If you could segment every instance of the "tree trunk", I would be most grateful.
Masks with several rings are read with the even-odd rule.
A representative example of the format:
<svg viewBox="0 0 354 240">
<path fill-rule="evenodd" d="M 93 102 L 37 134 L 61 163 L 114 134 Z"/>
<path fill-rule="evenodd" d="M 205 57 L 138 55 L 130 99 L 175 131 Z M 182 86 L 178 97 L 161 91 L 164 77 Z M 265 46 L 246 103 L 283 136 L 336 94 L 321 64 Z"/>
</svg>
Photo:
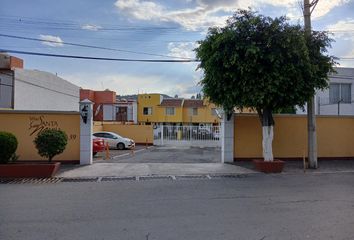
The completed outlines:
<svg viewBox="0 0 354 240">
<path fill-rule="evenodd" d="M 258 114 L 262 125 L 262 135 L 263 139 L 262 141 L 263 153 L 264 161 L 272 161 L 274 160 L 272 150 L 272 145 L 273 137 L 274 133 L 273 132 L 274 120 L 272 114 L 272 110 L 269 108 L 266 108 L 262 109 L 257 109 Z"/>
</svg>

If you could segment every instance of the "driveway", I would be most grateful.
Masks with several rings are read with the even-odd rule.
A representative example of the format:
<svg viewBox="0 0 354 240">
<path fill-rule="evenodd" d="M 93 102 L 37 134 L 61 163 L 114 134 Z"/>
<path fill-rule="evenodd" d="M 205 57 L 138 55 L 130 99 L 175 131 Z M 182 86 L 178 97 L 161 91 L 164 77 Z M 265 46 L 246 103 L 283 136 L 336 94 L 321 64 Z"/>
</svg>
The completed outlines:
<svg viewBox="0 0 354 240">
<path fill-rule="evenodd" d="M 124 151 L 114 150 L 110 151 L 112 159 L 106 160 L 102 158 L 96 157 L 93 165 L 87 166 L 63 166 L 58 176 L 67 178 L 84 177 L 103 177 L 112 176 L 116 177 L 139 176 L 164 176 L 187 175 L 242 174 L 247 174 L 254 173 L 254 171 L 241 167 L 228 164 L 222 164 L 220 158 L 221 153 L 219 148 L 180 147 L 160 147 L 152 146 L 152 147 L 136 149 L 134 152 L 130 151 Z"/>
<path fill-rule="evenodd" d="M 133 152 L 129 150 L 119 151 L 121 150 L 112 150 L 110 151 L 112 159 L 108 160 L 104 160 L 101 158 L 95 158 L 95 162 L 116 163 L 221 163 L 221 155 L 220 148 L 210 147 L 206 147 L 202 148 L 198 147 L 174 147 L 152 146 L 147 149 L 141 146 L 137 146 L 133 155 Z"/>
</svg>

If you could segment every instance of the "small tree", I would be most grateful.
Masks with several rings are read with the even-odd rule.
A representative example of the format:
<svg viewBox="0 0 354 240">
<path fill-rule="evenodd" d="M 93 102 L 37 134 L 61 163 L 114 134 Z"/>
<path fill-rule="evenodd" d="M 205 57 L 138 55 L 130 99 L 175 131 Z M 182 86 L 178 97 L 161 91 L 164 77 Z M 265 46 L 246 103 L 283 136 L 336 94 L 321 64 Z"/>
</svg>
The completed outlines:
<svg viewBox="0 0 354 240">
<path fill-rule="evenodd" d="M 12 133 L 6 132 L 0 132 L 0 163 L 7 163 L 9 162 L 17 159 L 17 156 L 15 155 L 16 149 L 17 151 L 18 142 L 16 138 Z"/>
<path fill-rule="evenodd" d="M 61 130 L 51 129 L 46 129 L 39 133 L 35 139 L 34 142 L 40 156 L 48 158 L 48 161 L 51 162 L 54 156 L 60 154 L 64 151 L 67 144 L 67 140 L 68 140 L 66 133 Z"/>
<path fill-rule="evenodd" d="M 333 70 L 334 59 L 330 56 L 325 55 L 327 46 L 329 47 L 331 41 L 325 32 L 315 32 L 309 39 L 305 39 L 304 31 L 300 25 L 290 25 L 287 21 L 286 17 L 272 18 L 260 15 L 250 10 L 239 10 L 227 21 L 227 25 L 222 28 L 210 28 L 205 40 L 199 42 L 200 46 L 195 49 L 198 58 L 201 62 L 199 67 L 205 71 L 201 82 L 203 93 L 209 97 L 211 101 L 223 107 L 228 117 L 232 115 L 234 107 L 254 109 L 258 113 L 263 131 L 263 155 L 265 161 L 273 161 L 272 146 L 274 121 L 272 112 L 290 108 L 296 105 L 303 106 L 315 93 L 315 89 L 322 89 L 328 87 L 328 73 Z"/>
</svg>

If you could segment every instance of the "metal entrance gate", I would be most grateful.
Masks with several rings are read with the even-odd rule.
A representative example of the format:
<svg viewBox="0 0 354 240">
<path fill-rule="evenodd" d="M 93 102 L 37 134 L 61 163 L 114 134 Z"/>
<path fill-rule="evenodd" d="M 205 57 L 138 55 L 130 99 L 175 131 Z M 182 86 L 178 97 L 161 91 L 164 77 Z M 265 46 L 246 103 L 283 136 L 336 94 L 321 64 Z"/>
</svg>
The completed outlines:
<svg viewBox="0 0 354 240">
<path fill-rule="evenodd" d="M 167 145 L 190 146 L 213 147 L 217 147 L 221 146 L 220 126 L 184 126 L 162 125 L 156 125 L 154 128 L 154 145 Z"/>
</svg>

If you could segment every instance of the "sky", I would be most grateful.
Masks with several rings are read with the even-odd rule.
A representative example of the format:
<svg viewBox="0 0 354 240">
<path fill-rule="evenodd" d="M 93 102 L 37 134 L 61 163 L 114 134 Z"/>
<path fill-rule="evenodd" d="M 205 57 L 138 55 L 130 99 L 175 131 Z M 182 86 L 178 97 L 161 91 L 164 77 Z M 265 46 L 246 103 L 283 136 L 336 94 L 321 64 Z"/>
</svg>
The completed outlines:
<svg viewBox="0 0 354 240">
<path fill-rule="evenodd" d="M 250 7 L 262 14 L 274 17 L 286 15 L 292 23 L 303 24 L 301 0 L 171 0 L 167 1 L 141 0 L 30 0 L 15 0 L 0 0 L 0 34 L 55 41 L 55 43 L 0 37 L 0 48 L 23 51 L 98 57 L 140 59 L 160 59 L 195 58 L 193 49 L 198 46 L 196 41 L 205 39 L 208 27 L 223 26 L 226 20 L 239 8 L 244 9 Z M 190 97 L 201 91 L 199 83 L 203 73 L 197 69 L 197 63 L 164 63 L 118 62 L 54 58 L 19 54 L 11 54 L 23 59 L 26 69 L 36 69 L 53 73 L 83 88 L 98 90 L 110 89 L 121 95 L 143 93 L 163 93 L 171 96 Z M 340 58 L 340 67 L 354 67 L 354 60 L 344 58 L 354 58 L 354 0 L 320 0 L 312 13 L 312 29 L 317 30 L 327 30 L 332 32 L 335 40 L 329 53 Z M 112 50 L 90 48 L 68 45 L 63 43 L 71 43 L 104 47 Z"/>
</svg>

